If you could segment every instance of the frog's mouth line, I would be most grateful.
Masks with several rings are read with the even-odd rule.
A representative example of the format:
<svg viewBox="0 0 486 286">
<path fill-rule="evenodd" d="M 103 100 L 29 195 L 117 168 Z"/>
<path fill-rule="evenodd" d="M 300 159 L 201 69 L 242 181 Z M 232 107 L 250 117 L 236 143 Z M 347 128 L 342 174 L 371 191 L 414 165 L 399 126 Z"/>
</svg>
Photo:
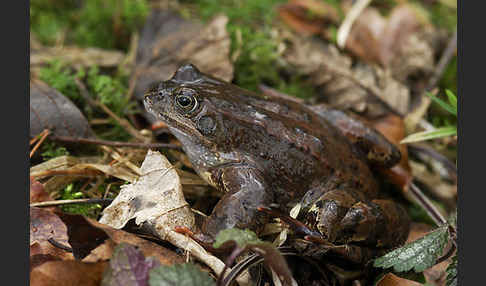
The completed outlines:
<svg viewBox="0 0 486 286">
<path fill-rule="evenodd" d="M 193 126 L 182 121 L 183 120 L 178 120 L 173 116 L 169 116 L 167 112 L 157 112 L 153 110 L 151 103 L 144 100 L 144 104 L 146 109 L 158 119 L 162 121 L 167 124 L 170 128 L 175 129 L 184 134 L 195 139 L 201 143 L 207 145 L 207 146 L 211 145 L 211 141 L 206 138 Z"/>
</svg>

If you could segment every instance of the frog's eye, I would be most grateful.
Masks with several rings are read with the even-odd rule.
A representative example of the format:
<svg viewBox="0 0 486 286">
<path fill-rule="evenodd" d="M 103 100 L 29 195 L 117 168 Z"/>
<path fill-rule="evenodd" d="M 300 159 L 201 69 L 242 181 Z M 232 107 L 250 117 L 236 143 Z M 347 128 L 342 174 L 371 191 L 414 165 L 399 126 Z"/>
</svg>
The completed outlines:
<svg viewBox="0 0 486 286">
<path fill-rule="evenodd" d="M 175 99 L 177 105 L 185 112 L 189 113 L 193 111 L 197 108 L 197 101 L 194 95 L 195 91 L 191 89 L 183 88 L 185 89 L 180 90 L 177 95 Z"/>
</svg>

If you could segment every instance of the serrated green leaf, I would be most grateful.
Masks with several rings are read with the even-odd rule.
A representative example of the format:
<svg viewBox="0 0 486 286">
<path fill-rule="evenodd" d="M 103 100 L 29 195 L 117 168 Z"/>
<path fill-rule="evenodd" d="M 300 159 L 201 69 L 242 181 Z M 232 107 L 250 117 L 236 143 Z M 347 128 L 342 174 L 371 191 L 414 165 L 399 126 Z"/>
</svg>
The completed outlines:
<svg viewBox="0 0 486 286">
<path fill-rule="evenodd" d="M 408 136 L 402 140 L 401 140 L 400 144 L 402 144 L 422 141 L 439 138 L 443 137 L 452 136 L 457 134 L 457 127 L 455 126 L 447 126 L 445 127 L 439 128 L 433 131 L 427 131 L 415 133 Z"/>
<path fill-rule="evenodd" d="M 412 269 L 416 272 L 421 272 L 434 265 L 437 259 L 442 253 L 448 238 L 448 230 L 447 226 L 442 226 L 419 239 L 402 247 L 392 251 L 383 256 L 376 259 L 374 263 L 374 267 L 379 267 L 386 268 L 393 267 L 395 272 L 401 272 L 408 271 Z"/>
<path fill-rule="evenodd" d="M 446 280 L 446 285 L 449 286 L 457 286 L 457 263 L 458 259 L 457 258 L 457 254 L 452 257 L 452 261 L 451 262 L 448 266 L 446 270 L 447 275 Z"/>
<path fill-rule="evenodd" d="M 219 232 L 215 239 L 213 247 L 217 248 L 226 242 L 232 240 L 237 243 L 238 247 L 243 248 L 249 244 L 258 244 L 262 242 L 253 231 L 247 229 L 243 230 L 235 228 L 225 229 Z"/>
<path fill-rule="evenodd" d="M 195 265 L 190 263 L 184 264 L 178 264 L 170 266 L 163 266 L 152 269 L 149 273 L 149 285 L 152 286 L 216 286 L 215 282 L 208 274 L 203 272 Z"/>
<path fill-rule="evenodd" d="M 456 110 L 456 115 L 457 113 L 457 98 L 455 94 L 451 91 L 447 89 L 445 91 L 449 101 L 450 105 Z"/>
<path fill-rule="evenodd" d="M 427 93 L 427 95 L 444 109 L 449 112 L 457 116 L 457 102 L 455 107 L 448 103 L 435 96 L 430 93 Z M 452 92 L 451 94 L 453 95 Z M 449 100 L 450 102 L 450 97 Z"/>
</svg>

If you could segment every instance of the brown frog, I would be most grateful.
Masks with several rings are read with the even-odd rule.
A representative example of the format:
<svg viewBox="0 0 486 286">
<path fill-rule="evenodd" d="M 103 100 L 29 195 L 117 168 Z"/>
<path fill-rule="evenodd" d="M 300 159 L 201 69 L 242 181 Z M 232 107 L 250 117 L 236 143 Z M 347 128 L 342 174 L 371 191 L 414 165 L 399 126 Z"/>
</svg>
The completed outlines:
<svg viewBox="0 0 486 286">
<path fill-rule="evenodd" d="M 202 226 L 202 233 L 213 238 L 220 230 L 234 227 L 258 230 L 270 217 L 263 212 L 273 213 L 262 206 L 275 206 L 286 214 L 291 207 L 300 202 L 304 206 L 298 221 L 282 216 L 282 218 L 312 241 L 342 245 L 350 243 L 374 248 L 392 248 L 404 242 L 408 234 L 409 222 L 406 212 L 392 201 L 379 199 L 379 186 L 370 166 L 391 167 L 400 160 L 400 152 L 378 132 L 344 113 L 324 107 L 310 107 L 289 98 L 277 96 L 271 98 L 245 90 L 202 73 L 190 63 L 180 67 L 171 79 L 158 84 L 146 92 L 144 102 L 146 109 L 168 125 L 171 132 L 179 139 L 195 170 L 209 183 L 225 193 Z"/>
</svg>

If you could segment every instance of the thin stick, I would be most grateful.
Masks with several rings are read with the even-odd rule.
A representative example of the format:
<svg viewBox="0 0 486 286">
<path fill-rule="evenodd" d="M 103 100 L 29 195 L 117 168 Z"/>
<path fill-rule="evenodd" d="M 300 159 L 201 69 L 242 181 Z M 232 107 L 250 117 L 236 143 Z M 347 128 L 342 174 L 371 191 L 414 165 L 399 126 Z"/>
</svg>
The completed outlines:
<svg viewBox="0 0 486 286">
<path fill-rule="evenodd" d="M 439 226 L 443 225 L 444 224 L 448 222 L 431 202 L 416 185 L 412 182 L 409 186 L 410 186 L 409 190 L 412 195 L 420 206 L 424 209 L 434 222 Z"/>
<path fill-rule="evenodd" d="M 49 134 L 49 130 L 47 129 L 40 133 L 43 134 L 39 141 L 36 144 L 33 148 L 30 153 L 30 158 L 32 158 L 32 157 L 37 150 L 47 137 Z"/>
<path fill-rule="evenodd" d="M 65 136 L 50 136 L 49 138 L 55 141 L 69 142 L 74 143 L 82 143 L 89 144 L 102 145 L 116 147 L 125 147 L 144 148 L 148 149 L 155 148 L 166 148 L 171 149 L 182 150 L 181 146 L 175 145 L 176 144 L 156 143 L 129 142 L 113 141 L 88 138 L 80 138 Z"/>
<path fill-rule="evenodd" d="M 434 71 L 434 73 L 430 80 L 426 90 L 431 90 L 435 87 L 442 76 L 448 64 L 453 57 L 455 52 L 457 48 L 457 27 L 453 35 L 449 41 L 447 46 L 440 59 Z"/>
<path fill-rule="evenodd" d="M 340 48 L 344 47 L 348 36 L 351 30 L 352 25 L 365 8 L 370 4 L 371 0 L 358 0 L 352 7 L 348 13 L 346 15 L 344 20 L 340 26 L 337 33 L 337 44 Z"/>
<path fill-rule="evenodd" d="M 76 84 L 80 90 L 80 93 L 82 96 L 90 105 L 101 108 L 102 110 L 115 120 L 130 134 L 135 138 L 142 142 L 148 141 L 147 139 L 139 133 L 137 129 L 134 128 L 128 120 L 119 117 L 107 107 L 107 106 L 100 102 L 92 99 L 83 83 L 79 79 L 75 79 Z"/>
<path fill-rule="evenodd" d="M 33 144 L 39 140 L 41 136 L 42 136 L 47 132 L 49 131 L 46 129 L 43 130 L 43 131 L 36 136 L 30 140 L 29 146 Z"/>
<path fill-rule="evenodd" d="M 73 252 L 72 248 L 68 246 L 64 245 L 57 241 L 53 238 L 52 237 L 48 239 L 48 242 L 52 244 L 54 246 L 61 249 L 66 251 L 69 252 Z"/>
<path fill-rule="evenodd" d="M 80 199 L 62 200 L 46 201 L 42 202 L 32 203 L 31 202 L 30 207 L 47 207 L 63 205 L 78 204 L 107 204 L 112 202 L 114 200 L 110 199 L 90 198 L 88 199 Z"/>
<path fill-rule="evenodd" d="M 456 247 L 454 243 L 452 243 L 447 253 L 441 257 L 436 260 L 435 265 L 440 263 L 446 260 L 450 257 L 451 257 L 454 252 L 456 249 Z"/>
<path fill-rule="evenodd" d="M 59 175 L 80 176 L 83 177 L 95 177 L 103 175 L 102 171 L 87 169 L 78 170 L 74 169 L 66 169 L 64 170 L 49 170 L 37 172 L 33 174 L 31 174 L 31 176 L 36 178 L 52 176 Z"/>
</svg>

